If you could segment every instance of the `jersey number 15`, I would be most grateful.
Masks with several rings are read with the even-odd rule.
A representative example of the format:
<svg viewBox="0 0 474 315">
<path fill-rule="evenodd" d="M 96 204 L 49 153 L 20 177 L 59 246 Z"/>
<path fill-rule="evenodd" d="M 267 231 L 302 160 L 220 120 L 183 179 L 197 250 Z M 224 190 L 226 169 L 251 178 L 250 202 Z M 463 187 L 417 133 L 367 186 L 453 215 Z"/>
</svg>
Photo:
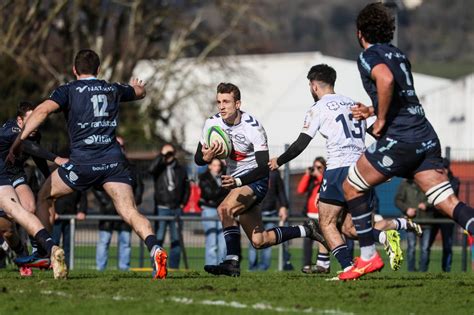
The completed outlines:
<svg viewBox="0 0 474 315">
<path fill-rule="evenodd" d="M 342 123 L 344 131 L 346 138 L 362 138 L 363 133 L 362 132 L 362 123 L 359 121 L 355 120 L 354 122 L 353 118 L 353 114 L 348 114 L 348 120 L 346 120 L 345 114 L 341 114 L 336 117 L 336 121 Z M 349 130 L 349 126 L 348 123 L 349 123 L 351 127 Z"/>
</svg>

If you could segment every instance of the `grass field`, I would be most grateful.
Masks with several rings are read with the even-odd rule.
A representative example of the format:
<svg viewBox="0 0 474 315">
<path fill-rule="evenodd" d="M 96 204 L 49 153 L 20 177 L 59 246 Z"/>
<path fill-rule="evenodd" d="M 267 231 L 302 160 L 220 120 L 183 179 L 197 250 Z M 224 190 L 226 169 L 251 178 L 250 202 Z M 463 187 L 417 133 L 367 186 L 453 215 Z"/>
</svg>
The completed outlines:
<svg viewBox="0 0 474 315">
<path fill-rule="evenodd" d="M 114 271 L 103 273 L 92 271 L 73 271 L 68 281 L 53 281 L 51 272 L 36 272 L 32 278 L 21 280 L 15 271 L 5 271 L 0 273 L 0 314 L 151 314 L 254 314 L 258 312 L 264 314 L 295 314 L 299 313 L 316 314 L 474 314 L 474 274 L 453 273 L 449 274 L 414 274 L 386 272 L 369 275 L 358 281 L 346 282 L 324 281 L 328 277 L 316 276 L 308 276 L 298 272 L 283 273 L 279 272 L 253 273 L 244 272 L 240 278 L 216 277 L 208 275 L 203 272 L 173 272 L 165 281 L 152 281 L 146 273 L 122 273 Z"/>
<path fill-rule="evenodd" d="M 54 281 L 51 272 L 35 271 L 32 278 L 20 278 L 16 270 L 11 268 L 0 271 L 0 315 L 21 314 L 164 314 L 267 314 L 462 314 L 474 314 L 474 272 L 460 273 L 459 252 L 456 248 L 452 273 L 439 273 L 441 251 L 435 248 L 432 252 L 430 270 L 436 271 L 431 273 L 408 273 L 404 271 L 393 272 L 387 266 L 382 272 L 369 275 L 360 280 L 349 282 L 325 281 L 337 274 L 333 272 L 330 276 L 306 275 L 299 271 L 287 272 L 268 271 L 251 273 L 246 271 L 246 260 L 242 266 L 243 273 L 240 278 L 217 277 L 209 275 L 202 271 L 203 260 L 197 258 L 202 250 L 197 248 L 189 251 L 190 256 L 194 256 L 191 266 L 195 271 L 172 271 L 165 281 L 151 281 L 149 272 L 127 272 L 109 271 L 102 273 L 82 269 L 72 270 L 68 281 Z M 292 251 L 295 265 L 298 269 L 302 251 Z M 338 270 L 337 262 L 332 260 L 332 270 Z M 405 264 L 401 270 L 407 270 Z"/>
</svg>

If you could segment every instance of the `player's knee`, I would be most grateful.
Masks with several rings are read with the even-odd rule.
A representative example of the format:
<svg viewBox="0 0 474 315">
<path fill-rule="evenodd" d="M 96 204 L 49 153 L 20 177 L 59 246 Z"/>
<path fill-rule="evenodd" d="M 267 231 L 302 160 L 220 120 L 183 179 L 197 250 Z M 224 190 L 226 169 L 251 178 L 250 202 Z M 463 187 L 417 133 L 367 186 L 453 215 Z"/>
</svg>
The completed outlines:
<svg viewBox="0 0 474 315">
<path fill-rule="evenodd" d="M 456 201 L 452 199 L 458 199 L 454 196 L 454 192 L 449 181 L 445 181 L 431 188 L 426 191 L 426 195 L 429 203 L 442 210 L 445 210 L 442 203 L 446 204 L 445 201 Z"/>
<path fill-rule="evenodd" d="M 226 204 L 222 204 L 218 206 L 217 210 L 220 217 L 222 219 L 226 218 L 233 217 L 232 213 L 232 209 Z"/>
</svg>

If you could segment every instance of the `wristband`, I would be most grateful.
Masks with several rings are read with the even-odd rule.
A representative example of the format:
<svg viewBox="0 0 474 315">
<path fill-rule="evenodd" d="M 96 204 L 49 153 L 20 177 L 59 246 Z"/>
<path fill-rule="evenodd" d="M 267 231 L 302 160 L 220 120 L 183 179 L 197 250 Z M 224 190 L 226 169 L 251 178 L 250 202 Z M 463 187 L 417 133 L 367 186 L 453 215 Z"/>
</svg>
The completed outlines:
<svg viewBox="0 0 474 315">
<path fill-rule="evenodd" d="M 240 178 L 235 178 L 235 182 L 237 187 L 241 187 L 242 186 L 242 182 Z"/>
</svg>

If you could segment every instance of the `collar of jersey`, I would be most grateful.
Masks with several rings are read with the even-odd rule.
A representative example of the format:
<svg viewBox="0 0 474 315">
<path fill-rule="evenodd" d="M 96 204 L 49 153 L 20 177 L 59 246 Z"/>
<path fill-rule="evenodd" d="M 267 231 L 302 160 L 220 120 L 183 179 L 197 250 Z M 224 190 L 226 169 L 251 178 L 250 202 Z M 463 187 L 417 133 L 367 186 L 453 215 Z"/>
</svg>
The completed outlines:
<svg viewBox="0 0 474 315">
<path fill-rule="evenodd" d="M 97 78 L 93 76 L 90 77 L 78 79 L 81 80 L 97 80 Z"/>
</svg>

